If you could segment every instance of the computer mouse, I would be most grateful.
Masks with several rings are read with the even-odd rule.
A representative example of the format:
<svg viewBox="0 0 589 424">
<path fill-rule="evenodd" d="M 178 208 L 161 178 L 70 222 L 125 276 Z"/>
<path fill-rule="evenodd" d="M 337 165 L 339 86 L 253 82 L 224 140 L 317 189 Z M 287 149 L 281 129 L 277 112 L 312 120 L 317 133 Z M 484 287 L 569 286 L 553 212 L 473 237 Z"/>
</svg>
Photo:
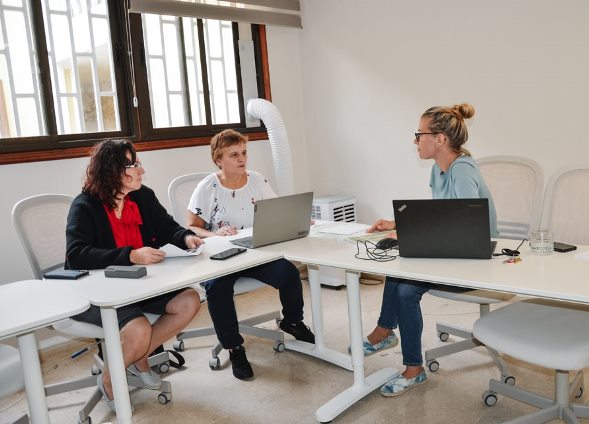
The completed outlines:
<svg viewBox="0 0 589 424">
<path fill-rule="evenodd" d="M 379 240 L 376 244 L 376 248 L 378 249 L 385 250 L 389 250 L 397 246 L 398 242 L 397 240 L 389 237 Z"/>
</svg>

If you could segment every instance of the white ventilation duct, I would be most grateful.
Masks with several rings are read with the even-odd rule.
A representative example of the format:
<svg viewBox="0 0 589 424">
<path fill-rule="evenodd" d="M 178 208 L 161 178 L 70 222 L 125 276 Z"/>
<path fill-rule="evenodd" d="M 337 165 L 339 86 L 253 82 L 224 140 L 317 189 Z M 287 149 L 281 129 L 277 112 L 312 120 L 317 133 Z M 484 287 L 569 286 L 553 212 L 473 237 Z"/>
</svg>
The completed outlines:
<svg viewBox="0 0 589 424">
<path fill-rule="evenodd" d="M 294 193 L 294 188 L 292 162 L 291 152 L 286 129 L 278 109 L 270 102 L 266 100 L 257 98 L 259 99 L 250 99 L 247 104 L 247 113 L 254 118 L 261 119 L 266 127 L 270 143 L 276 180 L 277 192 L 279 196 L 289 195 Z"/>
</svg>

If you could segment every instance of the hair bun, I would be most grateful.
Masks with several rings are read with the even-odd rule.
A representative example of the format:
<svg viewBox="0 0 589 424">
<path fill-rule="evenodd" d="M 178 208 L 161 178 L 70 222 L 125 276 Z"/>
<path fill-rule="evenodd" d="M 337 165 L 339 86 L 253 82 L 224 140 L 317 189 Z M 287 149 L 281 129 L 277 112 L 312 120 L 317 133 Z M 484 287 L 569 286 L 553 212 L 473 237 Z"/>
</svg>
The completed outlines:
<svg viewBox="0 0 589 424">
<path fill-rule="evenodd" d="M 464 119 L 468 119 L 475 115 L 475 111 L 474 107 L 470 104 L 466 103 L 461 103 L 463 104 L 458 104 L 453 106 L 452 111 L 456 113 Z"/>
</svg>

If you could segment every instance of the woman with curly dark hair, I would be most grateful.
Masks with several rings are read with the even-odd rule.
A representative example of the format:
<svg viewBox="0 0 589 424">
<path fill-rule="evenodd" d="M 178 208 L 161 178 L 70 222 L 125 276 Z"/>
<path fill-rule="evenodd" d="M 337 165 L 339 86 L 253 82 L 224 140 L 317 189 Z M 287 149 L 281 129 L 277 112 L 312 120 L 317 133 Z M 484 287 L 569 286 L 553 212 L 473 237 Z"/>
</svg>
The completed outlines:
<svg viewBox="0 0 589 424">
<path fill-rule="evenodd" d="M 142 176 L 145 172 L 139 161 L 132 143 L 124 140 L 107 140 L 97 145 L 94 149 L 87 169 L 82 191 L 73 201 L 68 215 L 66 231 L 66 269 L 101 269 L 111 265 L 154 264 L 164 259 L 165 253 L 158 248 L 170 242 L 180 248 L 194 248 L 203 243 L 193 232 L 182 227 L 174 221 L 157 199 L 153 191 L 142 184 Z M 152 389 L 159 388 L 161 381 L 159 377 L 148 365 L 148 357 L 156 348 L 179 332 L 194 318 L 200 307 L 199 295 L 192 289 L 182 289 L 117 309 L 124 362 L 130 371 L 139 377 L 144 386 Z M 109 371 L 105 370 L 98 378 L 98 385 L 110 407 L 115 410 Z M 102 326 L 99 308 L 92 306 L 89 310 L 72 318 L 80 321 Z M 162 315 L 152 326 L 143 313 L 152 313 Z"/>
</svg>

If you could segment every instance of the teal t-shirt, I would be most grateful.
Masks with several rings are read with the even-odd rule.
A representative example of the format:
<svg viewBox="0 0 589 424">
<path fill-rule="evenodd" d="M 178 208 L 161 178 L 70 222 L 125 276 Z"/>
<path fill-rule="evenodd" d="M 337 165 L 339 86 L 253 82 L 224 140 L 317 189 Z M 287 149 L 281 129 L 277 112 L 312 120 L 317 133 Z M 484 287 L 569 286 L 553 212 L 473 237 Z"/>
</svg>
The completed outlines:
<svg viewBox="0 0 589 424">
<path fill-rule="evenodd" d="M 477 163 L 470 156 L 460 156 L 452 163 L 446 172 L 443 172 L 435 162 L 432 168 L 430 180 L 430 184 L 433 199 L 483 198 L 487 198 L 489 202 L 490 233 L 493 238 L 498 236 L 496 212 L 494 203 L 490 192 L 481 174 Z"/>
</svg>

